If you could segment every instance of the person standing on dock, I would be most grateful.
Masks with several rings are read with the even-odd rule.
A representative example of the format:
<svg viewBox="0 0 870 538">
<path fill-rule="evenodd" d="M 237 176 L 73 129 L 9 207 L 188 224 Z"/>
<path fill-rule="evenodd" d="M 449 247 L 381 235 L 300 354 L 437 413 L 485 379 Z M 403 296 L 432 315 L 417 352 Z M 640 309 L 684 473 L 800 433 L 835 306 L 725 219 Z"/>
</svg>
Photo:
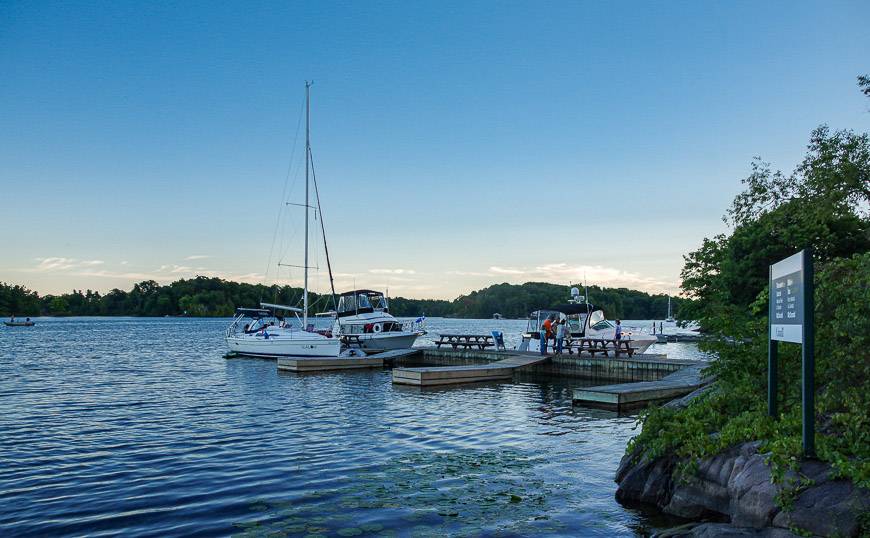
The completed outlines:
<svg viewBox="0 0 870 538">
<path fill-rule="evenodd" d="M 618 341 L 622 339 L 622 333 L 621 320 L 616 319 L 616 324 L 615 331 L 615 335 L 614 339 Z"/>
<path fill-rule="evenodd" d="M 556 330 L 556 339 L 555 352 L 557 355 L 561 355 L 563 351 L 563 343 L 566 337 L 567 327 L 566 320 L 562 319 L 558 324 Z"/>
<path fill-rule="evenodd" d="M 550 337 L 551 333 L 553 320 L 551 315 L 542 323 L 539 331 L 540 343 L 540 348 L 542 356 L 547 354 L 548 341 Z"/>
</svg>

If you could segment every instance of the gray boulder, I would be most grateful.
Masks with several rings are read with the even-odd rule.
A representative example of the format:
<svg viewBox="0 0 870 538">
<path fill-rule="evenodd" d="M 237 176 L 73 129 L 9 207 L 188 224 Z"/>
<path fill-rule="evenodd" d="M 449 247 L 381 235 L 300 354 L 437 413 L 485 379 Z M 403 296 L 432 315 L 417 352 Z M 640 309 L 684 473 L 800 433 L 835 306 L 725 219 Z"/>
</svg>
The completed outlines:
<svg viewBox="0 0 870 538">
<path fill-rule="evenodd" d="M 860 533 L 862 516 L 870 512 L 870 491 L 856 487 L 850 481 L 830 479 L 830 465 L 817 461 L 804 461 L 799 472 L 788 475 L 789 480 L 809 479 L 811 485 L 798 495 L 791 511 L 782 511 L 776 504 L 777 486 L 772 483 L 770 470 L 763 455 L 758 452 L 759 442 L 741 444 L 716 456 L 698 461 L 696 474 L 689 476 L 674 476 L 678 461 L 673 455 L 652 460 L 646 456 L 624 457 L 617 472 L 617 500 L 624 503 L 636 502 L 654 505 L 665 513 L 685 518 L 726 521 L 731 525 L 709 523 L 672 529 L 685 534 L 661 534 L 661 536 L 791 536 L 789 529 L 801 529 L 820 536 L 856 536 Z"/>
<path fill-rule="evenodd" d="M 796 498 L 792 511 L 782 511 L 773 520 L 774 526 L 790 528 L 797 527 L 822 536 L 858 536 L 860 531 L 859 515 L 870 513 L 870 491 L 856 487 L 848 480 L 829 480 L 807 488 Z"/>
<path fill-rule="evenodd" d="M 787 530 L 775 528 L 768 528 L 762 529 L 738 527 L 725 523 L 703 523 L 699 524 L 690 524 L 671 529 L 655 535 L 655 538 L 713 538 L 736 537 L 771 538 L 795 538 L 798 536 Z"/>
</svg>

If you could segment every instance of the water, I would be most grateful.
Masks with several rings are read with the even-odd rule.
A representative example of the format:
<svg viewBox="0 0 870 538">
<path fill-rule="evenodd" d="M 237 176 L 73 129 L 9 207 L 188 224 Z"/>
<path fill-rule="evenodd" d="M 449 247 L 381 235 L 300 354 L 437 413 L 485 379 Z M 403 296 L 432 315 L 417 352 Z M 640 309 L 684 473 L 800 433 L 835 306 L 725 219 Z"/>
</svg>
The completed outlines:
<svg viewBox="0 0 870 538">
<path fill-rule="evenodd" d="M 653 524 L 614 501 L 613 473 L 633 430 L 635 418 L 571 407 L 571 389 L 581 381 L 546 379 L 425 391 L 392 385 L 388 370 L 297 375 L 277 372 L 274 361 L 223 358 L 225 320 L 192 319 L 72 318 L 39 320 L 34 328 L 0 328 L 0 536 L 84 535 L 407 536 L 632 535 L 646 533 Z M 516 321 L 429 320 L 430 329 L 457 332 L 514 328 Z"/>
</svg>

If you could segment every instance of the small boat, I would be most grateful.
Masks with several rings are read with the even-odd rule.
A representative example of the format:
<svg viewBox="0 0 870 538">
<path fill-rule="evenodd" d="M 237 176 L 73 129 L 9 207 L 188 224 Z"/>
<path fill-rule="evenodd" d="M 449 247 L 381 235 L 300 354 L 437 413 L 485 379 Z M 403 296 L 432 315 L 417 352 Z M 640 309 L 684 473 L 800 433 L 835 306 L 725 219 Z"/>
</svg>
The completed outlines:
<svg viewBox="0 0 870 538">
<path fill-rule="evenodd" d="M 421 317 L 414 321 L 402 322 L 389 313 L 388 298 L 382 293 L 370 290 L 354 290 L 339 295 L 336 313 L 339 334 L 345 344 L 351 346 L 357 345 L 367 353 L 376 353 L 390 350 L 411 348 L 418 337 L 426 333 L 422 325 L 425 318 Z"/>
<path fill-rule="evenodd" d="M 27 320 L 25 321 L 4 321 L 4 325 L 10 327 L 27 327 L 36 325 L 34 321 Z"/>
<path fill-rule="evenodd" d="M 526 331 L 523 336 L 526 347 L 531 340 L 539 341 L 540 335 L 540 327 L 547 318 L 552 316 L 556 320 L 566 319 L 572 338 L 594 338 L 611 339 L 615 338 L 616 326 L 606 319 L 603 311 L 588 303 L 585 296 L 581 296 L 578 288 L 571 288 L 572 297 L 567 304 L 558 305 L 545 309 L 538 310 L 530 314 Z M 622 339 L 630 342 L 629 346 L 633 349 L 635 353 L 642 354 L 654 343 L 658 341 L 656 336 L 634 331 L 623 326 Z"/>
<path fill-rule="evenodd" d="M 305 200 L 302 205 L 305 209 L 304 230 L 303 308 L 277 304 L 260 303 L 260 308 L 239 308 L 233 321 L 226 331 L 226 341 L 230 351 L 238 354 L 262 357 L 339 357 L 341 350 L 341 341 L 332 335 L 331 330 L 318 329 L 317 325 L 321 318 L 331 324 L 331 317 L 320 318 L 315 316 L 309 317 L 309 223 L 310 219 L 309 172 L 311 165 L 310 122 L 310 82 L 306 82 Z M 289 312 L 294 318 L 288 322 L 281 312 Z M 249 317 L 253 321 L 242 326 L 242 321 Z"/>
</svg>

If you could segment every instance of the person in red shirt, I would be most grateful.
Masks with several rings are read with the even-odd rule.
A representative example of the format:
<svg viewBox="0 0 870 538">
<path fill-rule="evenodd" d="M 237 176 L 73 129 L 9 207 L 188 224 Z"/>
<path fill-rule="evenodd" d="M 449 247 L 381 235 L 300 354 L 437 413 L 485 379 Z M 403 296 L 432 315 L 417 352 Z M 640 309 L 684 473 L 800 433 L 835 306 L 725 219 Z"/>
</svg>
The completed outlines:
<svg viewBox="0 0 870 538">
<path fill-rule="evenodd" d="M 553 325 L 552 315 L 543 322 L 540 331 L 540 340 L 541 354 L 544 355 L 547 353 L 548 342 L 552 335 L 552 323 Z"/>
</svg>

